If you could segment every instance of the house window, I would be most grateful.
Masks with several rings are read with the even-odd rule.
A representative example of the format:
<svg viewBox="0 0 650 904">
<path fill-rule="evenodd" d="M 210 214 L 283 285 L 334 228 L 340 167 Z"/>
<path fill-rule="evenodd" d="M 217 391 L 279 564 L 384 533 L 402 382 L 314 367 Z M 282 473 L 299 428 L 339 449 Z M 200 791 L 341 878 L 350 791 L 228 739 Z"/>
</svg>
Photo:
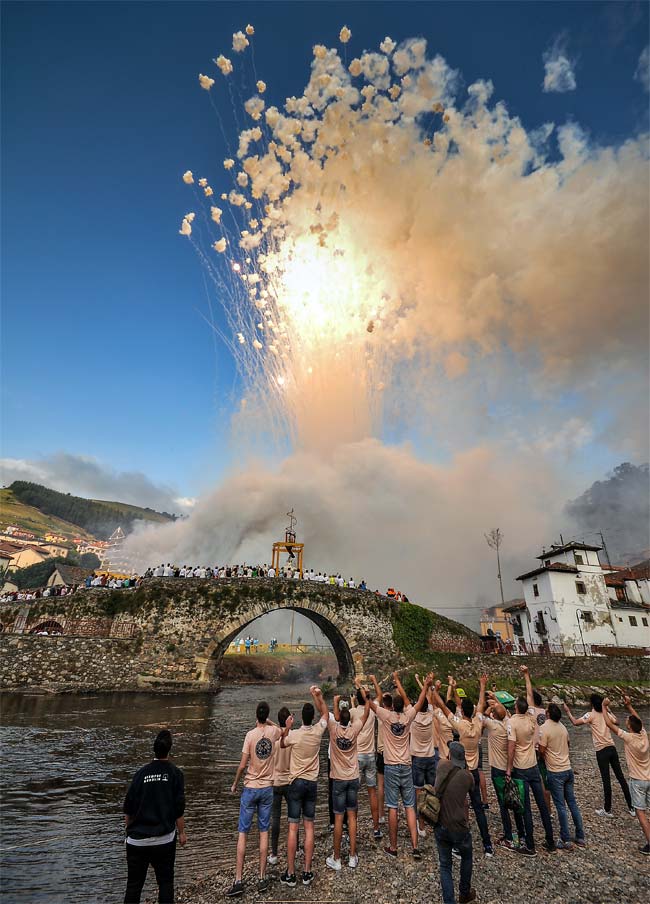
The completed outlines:
<svg viewBox="0 0 650 904">
<path fill-rule="evenodd" d="M 585 595 L 586 593 L 586 587 L 585 583 L 580 581 L 576 581 L 576 587 L 577 593 L 581 595 Z"/>
<path fill-rule="evenodd" d="M 574 556 L 576 565 L 582 565 L 584 564 L 584 560 L 582 555 L 578 553 L 574 553 Z"/>
<path fill-rule="evenodd" d="M 593 614 L 590 612 L 584 612 L 583 615 L 583 619 L 585 623 L 593 623 L 594 621 Z"/>
<path fill-rule="evenodd" d="M 539 597 L 539 591 L 538 586 L 537 584 L 533 584 L 533 592 L 535 597 Z"/>
<path fill-rule="evenodd" d="M 636 627 L 637 625 L 637 618 L 634 616 L 629 616 L 629 621 L 631 626 Z"/>
<path fill-rule="evenodd" d="M 547 560 L 545 560 L 545 567 L 549 567 L 551 563 L 551 560 L 549 559 Z"/>
<path fill-rule="evenodd" d="M 623 621 L 623 618 L 622 617 L 618 617 L 618 621 L 621 622 Z"/>
<path fill-rule="evenodd" d="M 648 627 L 648 620 L 646 617 L 642 617 L 642 624 L 647 627 Z"/>
<path fill-rule="evenodd" d="M 627 601 L 627 596 L 626 591 L 624 587 L 616 587 L 616 599 L 620 601 Z"/>
</svg>

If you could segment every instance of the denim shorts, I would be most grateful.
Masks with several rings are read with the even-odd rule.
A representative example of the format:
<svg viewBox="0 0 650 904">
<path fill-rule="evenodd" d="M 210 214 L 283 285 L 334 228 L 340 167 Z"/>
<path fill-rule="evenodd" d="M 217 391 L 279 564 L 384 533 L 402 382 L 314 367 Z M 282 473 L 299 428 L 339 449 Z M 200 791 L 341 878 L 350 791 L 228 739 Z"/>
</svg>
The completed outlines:
<svg viewBox="0 0 650 904">
<path fill-rule="evenodd" d="M 238 831 L 245 834 L 250 831 L 255 813 L 257 813 L 258 826 L 259 832 L 268 832 L 270 824 L 273 796 L 273 787 L 259 788 L 252 788 L 244 787 L 241 795 Z"/>
<path fill-rule="evenodd" d="M 633 809 L 650 810 L 650 781 L 642 780 L 634 778 L 629 778 L 629 787 Z"/>
<path fill-rule="evenodd" d="M 412 771 L 414 788 L 419 789 L 423 788 L 425 784 L 435 785 L 436 775 L 436 757 L 422 757 L 412 756 Z"/>
<path fill-rule="evenodd" d="M 405 807 L 415 807 L 415 792 L 413 782 L 412 769 L 410 765 L 398 764 L 394 765 L 386 764 L 384 773 L 385 801 L 386 808 L 397 810 L 400 794 Z"/>
<path fill-rule="evenodd" d="M 360 783 L 365 779 L 366 786 L 369 788 L 375 788 L 377 784 L 377 766 L 374 754 L 360 754 L 358 757 L 358 762 L 360 777 L 359 779 Z"/>
<path fill-rule="evenodd" d="M 317 782 L 298 778 L 289 785 L 287 801 L 288 811 L 288 823 L 299 823 L 301 819 L 314 822 L 317 794 Z"/>
<path fill-rule="evenodd" d="M 333 810 L 334 814 L 344 814 L 347 810 L 354 811 L 358 810 L 358 801 L 359 779 L 347 780 L 341 780 L 333 779 L 332 796 Z"/>
</svg>

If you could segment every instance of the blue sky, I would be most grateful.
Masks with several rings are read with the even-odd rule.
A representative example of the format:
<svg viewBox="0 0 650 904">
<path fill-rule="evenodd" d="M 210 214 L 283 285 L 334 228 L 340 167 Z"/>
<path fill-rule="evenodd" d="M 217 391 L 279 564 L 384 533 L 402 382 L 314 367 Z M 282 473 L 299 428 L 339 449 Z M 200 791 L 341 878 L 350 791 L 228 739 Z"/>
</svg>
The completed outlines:
<svg viewBox="0 0 650 904">
<path fill-rule="evenodd" d="M 387 34 L 398 40 L 419 34 L 470 82 L 480 77 L 493 79 L 496 94 L 531 129 L 547 121 L 577 120 L 597 143 L 615 143 L 647 127 L 647 95 L 633 76 L 648 35 L 648 6 L 640 3 L 4 3 L 2 8 L 3 382 L 2 409 L 3 455 L 34 460 L 60 450 L 93 457 L 118 470 L 137 470 L 191 495 L 212 482 L 232 457 L 227 423 L 238 380 L 229 355 L 206 324 L 209 306 L 202 268 L 177 231 L 188 197 L 180 176 L 185 169 L 214 173 L 224 151 L 208 95 L 197 87 L 198 71 L 213 73 L 212 57 L 229 49 L 232 32 L 254 23 L 256 71 L 269 82 L 269 102 L 278 102 L 304 87 L 314 42 L 334 44 L 342 23 L 353 29 L 353 51 L 376 45 Z M 565 93 L 543 93 L 543 53 L 559 39 L 575 62 L 576 90 Z M 593 471 L 617 462 L 597 447 L 590 452 Z"/>
</svg>

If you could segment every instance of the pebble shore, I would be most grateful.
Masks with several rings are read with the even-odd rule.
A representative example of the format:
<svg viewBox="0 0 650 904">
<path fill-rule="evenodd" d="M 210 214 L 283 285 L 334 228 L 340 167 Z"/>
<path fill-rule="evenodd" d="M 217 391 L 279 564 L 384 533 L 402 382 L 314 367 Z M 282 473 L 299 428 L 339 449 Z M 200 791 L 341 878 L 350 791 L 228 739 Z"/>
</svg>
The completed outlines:
<svg viewBox="0 0 650 904">
<path fill-rule="evenodd" d="M 646 904 L 650 898 L 650 858 L 639 853 L 644 840 L 638 820 L 630 816 L 615 779 L 613 789 L 613 819 L 600 818 L 594 811 L 602 805 L 602 790 L 594 756 L 576 769 L 576 793 L 585 825 L 588 847 L 549 854 L 542 850 L 543 830 L 534 804 L 535 833 L 539 855 L 531 860 L 497 848 L 492 859 L 485 858 L 473 815 L 470 815 L 474 853 L 473 885 L 482 904 L 603 904 Z M 435 842 L 429 830 L 419 844 L 424 858 L 417 864 L 412 858 L 404 820 L 400 819 L 397 861 L 383 853 L 384 841 L 374 843 L 366 805 L 362 807 L 359 822 L 359 867 L 355 870 L 347 867 L 347 848 L 342 849 L 343 868 L 339 874 L 326 868 L 325 858 L 331 851 L 331 838 L 323 821 L 316 822 L 316 848 L 313 869 L 315 877 L 312 887 L 304 888 L 300 882 L 301 860 L 297 861 L 298 885 L 292 890 L 280 883 L 279 877 L 285 866 L 282 849 L 277 867 L 269 867 L 270 890 L 262 895 L 257 893 L 256 833 L 251 833 L 245 877 L 246 889 L 242 900 L 272 904 L 306 900 L 314 904 L 442 904 Z M 216 871 L 177 892 L 177 904 L 212 904 L 226 900 L 224 894 L 233 882 L 234 862 L 233 869 Z M 490 806 L 488 818 L 494 843 L 502 830 L 493 790 L 488 779 Z M 459 867 L 455 864 L 454 875 L 457 884 Z M 321 781 L 318 794 L 324 794 L 325 786 Z M 557 819 L 553 810 L 553 825 L 557 829 Z M 362 788 L 363 806 L 368 801 Z"/>
</svg>

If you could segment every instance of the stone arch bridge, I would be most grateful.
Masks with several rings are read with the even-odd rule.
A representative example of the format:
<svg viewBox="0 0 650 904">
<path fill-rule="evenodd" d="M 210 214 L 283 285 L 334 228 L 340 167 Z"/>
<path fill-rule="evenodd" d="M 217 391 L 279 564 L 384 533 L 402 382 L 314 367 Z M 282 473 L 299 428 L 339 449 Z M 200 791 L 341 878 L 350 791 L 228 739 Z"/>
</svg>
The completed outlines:
<svg viewBox="0 0 650 904">
<path fill-rule="evenodd" d="M 26 634 L 46 618 L 61 624 L 63 646 L 66 638 L 84 637 L 84 655 L 88 655 L 95 637 L 104 647 L 117 684 L 126 688 L 210 689 L 218 683 L 219 665 L 228 646 L 254 620 L 270 612 L 286 609 L 298 612 L 313 621 L 330 640 L 338 662 L 339 682 L 373 673 L 384 676 L 397 666 L 406 663 L 396 642 L 394 628 L 397 604 L 370 592 L 309 582 L 267 578 L 211 580 L 175 578 L 148 578 L 136 590 L 108 590 L 104 588 L 81 590 L 69 597 L 33 601 L 29 613 L 17 612 L 14 630 Z M 435 647 L 476 652 L 481 647 L 475 634 L 462 626 L 436 615 L 443 633 Z M 11 613 L 3 613 L 4 632 L 12 633 Z M 452 629 L 445 644 L 444 622 Z M 420 638 L 427 645 L 429 638 Z"/>
</svg>

